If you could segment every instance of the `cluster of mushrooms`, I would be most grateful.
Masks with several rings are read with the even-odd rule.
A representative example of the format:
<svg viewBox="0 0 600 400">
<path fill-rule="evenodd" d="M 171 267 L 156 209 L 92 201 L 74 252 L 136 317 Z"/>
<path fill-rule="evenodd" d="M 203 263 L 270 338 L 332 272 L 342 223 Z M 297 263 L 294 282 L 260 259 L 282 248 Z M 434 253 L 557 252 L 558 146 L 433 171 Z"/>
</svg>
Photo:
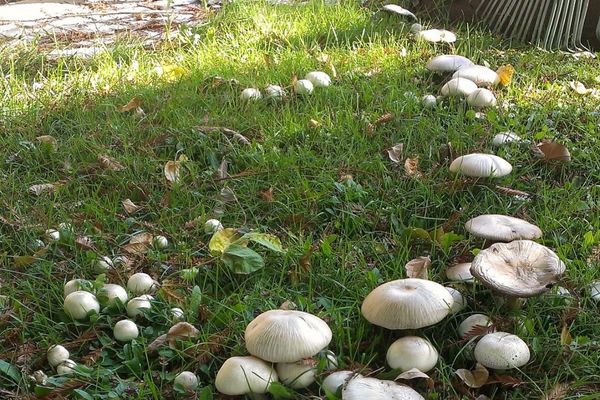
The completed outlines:
<svg viewBox="0 0 600 400">
<path fill-rule="evenodd" d="M 296 80 L 293 85 L 293 91 L 299 95 L 311 95 L 315 88 L 322 88 L 330 86 L 331 82 L 330 76 L 326 73 L 322 71 L 313 71 L 306 74 L 304 79 Z M 266 99 L 272 101 L 279 101 L 285 98 L 286 94 L 284 88 L 278 85 L 270 84 L 264 90 Z M 257 88 L 246 88 L 241 93 L 239 98 L 243 101 L 255 101 L 263 98 L 262 92 Z"/>
</svg>

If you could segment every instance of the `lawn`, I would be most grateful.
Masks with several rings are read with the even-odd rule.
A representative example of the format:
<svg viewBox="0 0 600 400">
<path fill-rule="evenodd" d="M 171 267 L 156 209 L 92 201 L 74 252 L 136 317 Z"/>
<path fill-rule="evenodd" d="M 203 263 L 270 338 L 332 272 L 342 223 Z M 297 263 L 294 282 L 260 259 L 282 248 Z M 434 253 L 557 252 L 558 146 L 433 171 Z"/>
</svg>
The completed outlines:
<svg viewBox="0 0 600 400">
<path fill-rule="evenodd" d="M 246 325 L 259 313 L 282 306 L 309 312 L 326 320 L 334 335 L 329 347 L 337 355 L 339 368 L 394 379 L 384 357 L 391 342 L 408 333 L 373 326 L 361 316 L 360 305 L 369 292 L 381 283 L 406 277 L 405 263 L 420 256 L 430 256 L 429 279 L 446 284 L 445 269 L 458 262 L 469 262 L 487 244 L 464 231 L 464 222 L 481 214 L 504 214 L 525 219 L 542 228 L 540 243 L 554 250 L 567 266 L 560 285 L 570 291 L 568 298 L 553 291 L 527 300 L 517 309 L 511 309 L 481 284 L 457 286 L 468 299 L 468 307 L 433 326 L 409 332 L 428 338 L 441 355 L 426 379 L 404 381 L 429 399 L 474 399 L 482 393 L 493 399 L 600 399 L 600 312 L 588 286 L 600 277 L 600 102 L 596 94 L 578 95 L 568 83 L 579 80 L 588 88 L 600 87 L 598 60 L 542 51 L 501 40 L 471 26 L 452 26 L 459 38 L 454 46 L 414 41 L 408 22 L 349 0 L 330 7 L 317 0 L 301 6 L 273 6 L 262 2 L 238 1 L 227 5 L 202 25 L 150 50 L 125 37 L 113 48 L 90 59 L 50 59 L 33 44 L 0 50 L 0 337 L 0 399 L 53 398 L 112 399 L 166 399 L 192 396 L 173 392 L 173 377 L 186 369 L 198 375 L 198 399 L 222 398 L 213 387 L 216 373 L 227 357 L 248 354 L 243 341 Z M 144 271 L 162 284 L 149 311 L 136 318 L 141 337 L 126 345 L 114 340 L 112 328 L 126 314 L 121 304 L 83 321 L 73 321 L 63 310 L 63 285 L 74 278 L 125 285 L 130 274 Z M 519 335 L 531 349 L 531 361 L 522 368 L 497 373 L 480 389 L 470 389 L 460 381 L 454 370 L 475 367 L 456 331 L 460 322 L 473 313 L 489 314 L 498 329 Z M 494 89 L 499 106 L 477 112 L 458 100 L 446 99 L 431 110 L 421 105 L 422 95 L 437 94 L 445 79 L 424 69 L 429 58 L 444 53 L 461 54 L 494 69 L 511 63 L 516 72 L 510 85 Z M 225 227 L 277 236 L 286 250 L 282 253 L 251 243 L 264 261 L 264 267 L 248 274 L 235 274 L 227 261 L 211 255 L 205 221 L 216 217 Z M 456 156 L 476 152 L 495 153 L 513 164 L 513 173 L 501 178 L 473 180 L 449 172 L 449 164 Z M 172 326 L 171 307 L 183 308 L 186 321 L 199 328 L 199 338 L 150 353 L 148 345 Z M 57 376 L 46 360 L 46 350 L 55 343 L 65 346 L 79 365 L 73 375 Z M 332 85 L 304 96 L 290 94 L 292 82 L 317 69 L 332 75 Z M 536 157 L 530 147 L 545 140 L 561 143 L 571 152 L 571 162 L 548 162 Z M 240 101 L 244 87 L 263 88 L 270 84 L 282 85 L 289 94 L 283 101 Z M 327 398 L 316 384 L 296 392 L 275 386 L 274 398 Z M 509 129 L 530 142 L 493 148 L 491 137 Z M 144 232 L 168 238 L 167 248 L 149 245 L 129 246 L 130 239 Z M 128 259 L 98 276 L 97 259 L 125 254 Z M 41 369 L 50 377 L 45 385 L 35 384 L 28 376 Z M 46 239 L 45 231 L 62 225 L 60 241 Z M 167 179 L 166 164 L 179 167 L 177 180 Z M 400 143 L 403 150 L 391 158 L 386 150 Z M 127 198 L 139 208 L 122 207 Z"/>
</svg>

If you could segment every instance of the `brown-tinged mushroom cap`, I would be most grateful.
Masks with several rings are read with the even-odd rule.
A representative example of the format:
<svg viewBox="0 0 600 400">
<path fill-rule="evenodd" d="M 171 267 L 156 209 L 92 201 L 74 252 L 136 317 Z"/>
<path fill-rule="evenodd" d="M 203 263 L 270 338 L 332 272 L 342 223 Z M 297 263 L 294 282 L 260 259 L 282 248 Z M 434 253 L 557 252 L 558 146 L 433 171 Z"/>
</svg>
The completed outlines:
<svg viewBox="0 0 600 400">
<path fill-rule="evenodd" d="M 374 378 L 356 378 L 350 380 L 345 386 L 342 391 L 342 400 L 425 400 L 420 394 L 411 388 L 405 385 L 399 384 L 393 381 L 381 380 Z"/>
<path fill-rule="evenodd" d="M 371 323 L 389 329 L 417 329 L 435 324 L 447 316 L 454 301 L 452 296 L 442 285 L 428 280 L 409 278 L 389 282 L 381 285 L 373 290 L 364 300 L 361 309 L 363 316 Z"/>
<path fill-rule="evenodd" d="M 487 287 L 505 296 L 523 298 L 536 296 L 550 289 L 559 279 L 565 270 L 565 265 L 553 251 L 544 246 L 530 240 L 519 240 L 508 243 L 497 243 L 482 251 L 476 256 L 471 265 L 471 273 Z"/>
<path fill-rule="evenodd" d="M 279 363 L 289 363 L 313 356 L 326 347 L 332 339 L 332 333 L 329 327 L 322 319 L 309 313 L 292 310 L 271 310 L 261 314 L 248 324 L 245 333 L 246 347 L 249 353 L 264 360 Z"/>
<path fill-rule="evenodd" d="M 477 237 L 489 240 L 507 242 L 515 240 L 531 240 L 541 238 L 542 232 L 539 227 L 521 219 L 504 215 L 486 214 L 473 218 L 466 222 L 465 229 L 472 234 Z"/>
</svg>

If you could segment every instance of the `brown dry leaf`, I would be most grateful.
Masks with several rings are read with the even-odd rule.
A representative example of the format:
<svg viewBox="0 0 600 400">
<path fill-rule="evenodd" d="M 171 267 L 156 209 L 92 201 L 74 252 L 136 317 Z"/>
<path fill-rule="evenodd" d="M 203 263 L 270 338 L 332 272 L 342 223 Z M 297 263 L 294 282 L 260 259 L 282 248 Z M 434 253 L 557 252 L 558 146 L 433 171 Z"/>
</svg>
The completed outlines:
<svg viewBox="0 0 600 400">
<path fill-rule="evenodd" d="M 582 95 L 586 95 L 591 93 L 593 89 L 590 89 L 586 88 L 584 84 L 578 81 L 570 81 L 569 84 L 570 86 L 577 94 Z"/>
<path fill-rule="evenodd" d="M 29 256 L 14 256 L 14 258 L 13 258 L 15 266 L 19 267 L 28 266 L 34 263 L 37 259 L 36 257 L 28 255 Z"/>
<path fill-rule="evenodd" d="M 136 212 L 141 208 L 135 204 L 132 200 L 128 198 L 123 201 L 122 200 L 122 205 L 126 212 L 130 214 L 132 214 Z"/>
<path fill-rule="evenodd" d="M 47 184 L 43 184 L 33 185 L 29 187 L 28 191 L 33 194 L 39 196 L 45 193 L 51 193 L 55 192 L 55 191 L 59 185 L 52 183 L 45 183 Z"/>
<path fill-rule="evenodd" d="M 140 107 L 143 101 L 140 97 L 135 96 L 126 104 L 120 107 L 119 110 L 121 112 L 126 112 Z"/>
<path fill-rule="evenodd" d="M 35 137 L 37 141 L 43 144 L 46 144 L 50 146 L 55 150 L 58 146 L 58 142 L 57 139 L 50 135 L 42 135 L 42 136 Z"/>
<path fill-rule="evenodd" d="M 177 340 L 189 340 L 197 338 L 199 335 L 200 331 L 192 325 L 186 322 L 179 322 L 170 328 L 167 334 L 167 340 L 171 348 L 175 348 Z"/>
<path fill-rule="evenodd" d="M 422 171 L 421 173 L 418 169 L 418 158 L 410 159 L 412 158 L 407 158 L 405 161 L 404 166 L 405 174 L 406 176 L 418 178 L 423 176 Z"/>
<path fill-rule="evenodd" d="M 97 157 L 100 164 L 104 169 L 114 171 L 121 171 L 125 169 L 123 165 L 113 158 L 105 155 L 101 155 Z"/>
<path fill-rule="evenodd" d="M 564 346 L 571 344 L 572 340 L 572 337 L 569 330 L 568 326 L 565 324 L 562 329 L 560 337 L 560 343 L 563 347 Z"/>
<path fill-rule="evenodd" d="M 336 79 L 338 75 L 337 76 L 337 71 L 332 61 L 329 61 L 327 64 L 331 72 L 331 77 L 334 79 Z"/>
<path fill-rule="evenodd" d="M 495 190 L 503 194 L 516 197 L 519 199 L 524 200 L 528 199 L 532 197 L 532 195 L 526 192 L 511 188 L 495 185 Z"/>
<path fill-rule="evenodd" d="M 428 269 L 431 264 L 431 260 L 429 256 L 420 256 L 410 261 L 405 265 L 406 273 L 408 278 L 428 279 Z"/>
<path fill-rule="evenodd" d="M 92 241 L 89 237 L 85 236 L 79 236 L 75 238 L 75 243 L 77 246 L 86 250 L 94 250 L 95 248 Z"/>
<path fill-rule="evenodd" d="M 251 145 L 251 143 L 246 137 L 241 134 L 236 132 L 236 133 L 233 134 L 233 139 L 244 145 Z"/>
<path fill-rule="evenodd" d="M 496 71 L 500 79 L 500 83 L 504 86 L 506 86 L 510 84 L 512 80 L 515 70 L 513 66 L 509 64 L 501 66 L 497 71 Z"/>
<path fill-rule="evenodd" d="M 225 179 L 229 176 L 227 170 L 228 172 L 228 164 L 227 159 L 223 158 L 218 169 L 217 169 L 213 175 L 215 179 L 220 180 Z"/>
<path fill-rule="evenodd" d="M 172 182 L 176 182 L 179 180 L 180 176 L 180 172 L 181 162 L 179 161 L 169 161 L 165 164 L 164 169 L 164 174 L 167 181 Z"/>
<path fill-rule="evenodd" d="M 564 145 L 554 142 L 543 142 L 537 146 L 537 150 L 536 155 L 545 160 L 546 161 L 553 161 L 568 162 L 572 159 L 569 150 Z"/>
<path fill-rule="evenodd" d="M 313 244 L 300 259 L 299 262 L 301 269 L 306 272 L 310 271 L 311 267 L 311 260 L 313 252 L 317 249 L 317 245 Z"/>
<path fill-rule="evenodd" d="M 389 113 L 385 113 L 376 119 L 373 123 L 369 123 L 367 129 L 367 136 L 371 136 L 375 133 L 375 129 L 380 125 L 384 124 L 393 120 L 394 119 L 394 115 L 393 114 L 388 112 Z"/>
<path fill-rule="evenodd" d="M 525 384 L 526 382 L 515 377 L 508 375 L 492 375 L 488 380 L 487 384 L 499 384 L 512 387 L 516 387 Z"/>
<path fill-rule="evenodd" d="M 293 302 L 289 300 L 285 300 L 280 306 L 279 309 L 284 310 L 293 310 L 297 309 L 297 305 Z"/>
<path fill-rule="evenodd" d="M 403 153 L 403 143 L 400 143 L 395 145 L 390 148 L 386 149 L 389 158 L 392 162 L 396 164 L 400 164 L 402 159 Z"/>
<path fill-rule="evenodd" d="M 569 390 L 570 384 L 566 383 L 559 382 L 548 392 L 541 397 L 540 400 L 561 400 L 565 398 L 569 394 Z"/>
<path fill-rule="evenodd" d="M 488 333 L 492 333 L 496 331 L 496 328 L 493 324 L 489 326 L 481 325 L 477 325 L 473 326 L 470 330 L 465 333 L 464 335 L 463 342 L 467 342 L 476 337 L 477 337 L 488 334 Z"/>
<path fill-rule="evenodd" d="M 151 342 L 147 349 L 149 353 L 152 353 L 156 351 L 160 348 L 166 345 L 167 341 L 167 334 L 163 334 L 163 335 L 158 336 L 155 340 Z"/>
<path fill-rule="evenodd" d="M 153 235 L 147 232 L 141 232 L 131 237 L 130 241 L 128 242 L 131 244 L 148 244 L 146 245 L 152 244 L 154 238 Z"/>
<path fill-rule="evenodd" d="M 149 247 L 149 245 L 144 243 L 130 243 L 123 246 L 122 249 L 125 253 L 127 253 L 135 255 L 140 255 L 146 253 Z"/>
<path fill-rule="evenodd" d="M 458 375 L 464 383 L 468 386 L 472 388 L 477 388 L 481 387 L 487 383 L 489 376 L 489 371 L 482 365 L 478 363 L 473 371 L 465 369 L 459 369 L 454 372 Z"/>
<path fill-rule="evenodd" d="M 409 370 L 404 372 L 397 376 L 394 380 L 400 380 L 398 379 L 409 380 L 416 379 L 418 378 L 431 379 L 428 375 L 416 368 L 413 368 Z"/>
<path fill-rule="evenodd" d="M 260 191 L 260 194 L 262 198 L 265 202 L 270 203 L 274 201 L 273 187 L 270 188 L 263 191 Z"/>
</svg>

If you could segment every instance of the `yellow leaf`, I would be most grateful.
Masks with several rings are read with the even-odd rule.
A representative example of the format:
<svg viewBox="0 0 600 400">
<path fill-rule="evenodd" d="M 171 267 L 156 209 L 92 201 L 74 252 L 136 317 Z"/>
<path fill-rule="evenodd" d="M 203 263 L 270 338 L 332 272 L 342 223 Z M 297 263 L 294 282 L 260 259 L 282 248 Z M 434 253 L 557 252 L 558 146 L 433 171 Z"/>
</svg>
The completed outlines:
<svg viewBox="0 0 600 400">
<path fill-rule="evenodd" d="M 232 228 L 227 228 L 218 231 L 213 235 L 209 243 L 209 250 L 212 256 L 219 256 L 234 242 L 241 238 L 241 236 L 236 229 Z"/>
<path fill-rule="evenodd" d="M 428 268 L 431 264 L 431 260 L 428 256 L 426 257 L 422 256 L 408 262 L 405 266 L 406 272 L 408 278 L 428 279 Z"/>
<path fill-rule="evenodd" d="M 168 64 L 166 65 L 161 65 L 156 68 L 158 75 L 162 77 L 168 81 L 174 81 L 182 77 L 187 71 L 182 67 L 172 64 Z"/>
<path fill-rule="evenodd" d="M 153 243 L 153 239 L 154 239 L 153 235 L 147 232 L 142 232 L 140 233 L 135 235 L 130 239 L 129 243 L 132 244 L 144 244 L 149 245 Z"/>
<path fill-rule="evenodd" d="M 135 204 L 131 199 L 127 199 L 123 201 L 122 200 L 122 204 L 127 213 L 132 214 L 139 210 L 141 208 Z"/>
<path fill-rule="evenodd" d="M 560 342 L 562 346 L 569 345 L 572 341 L 572 337 L 567 326 L 568 325 L 563 325 L 563 326 L 560 337 Z"/>
<path fill-rule="evenodd" d="M 129 111 L 133 109 L 137 109 L 142 104 L 142 100 L 141 98 L 136 96 L 131 99 L 128 103 L 123 106 L 122 105 L 119 109 L 120 112 L 125 112 Z"/>
<path fill-rule="evenodd" d="M 165 164 L 164 169 L 164 174 L 166 179 L 170 182 L 175 182 L 179 180 L 180 176 L 180 171 L 181 161 L 169 161 Z"/>
<path fill-rule="evenodd" d="M 503 86 L 506 86 L 510 84 L 512 80 L 515 70 L 513 66 L 509 64 L 500 67 L 497 71 L 497 73 L 500 79 L 500 81 Z"/>
</svg>

